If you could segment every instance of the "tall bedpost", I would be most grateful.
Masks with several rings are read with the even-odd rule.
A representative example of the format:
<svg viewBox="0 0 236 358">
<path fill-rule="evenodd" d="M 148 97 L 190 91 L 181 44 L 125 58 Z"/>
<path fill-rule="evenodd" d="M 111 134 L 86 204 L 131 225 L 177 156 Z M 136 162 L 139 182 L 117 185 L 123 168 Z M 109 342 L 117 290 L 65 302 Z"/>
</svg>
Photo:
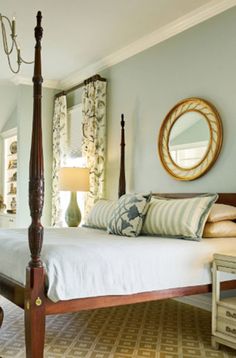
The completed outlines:
<svg viewBox="0 0 236 358">
<path fill-rule="evenodd" d="M 118 196 L 120 197 L 126 193 L 126 188 L 125 169 L 125 131 L 124 126 L 125 128 L 124 114 L 121 114 L 121 123 L 120 121 L 121 127 L 121 140 L 120 147 L 121 145 L 120 154 L 120 168 L 119 185 L 119 189 Z"/>
<path fill-rule="evenodd" d="M 31 259 L 26 270 L 25 310 L 25 324 L 26 354 L 26 358 L 43 358 L 45 329 L 45 312 L 44 277 L 44 270 L 41 258 L 40 259 L 43 240 L 43 228 L 41 221 L 44 199 L 44 179 L 43 160 L 42 137 L 41 110 L 42 84 L 43 81 L 41 73 L 41 42 L 43 31 L 41 24 L 42 16 L 40 10 L 37 15 L 37 25 L 35 28 L 35 38 L 36 42 L 35 49 L 35 57 L 33 83 L 33 94 L 34 98 L 33 107 L 33 117 L 32 136 L 29 171 L 29 200 L 30 212 L 32 220 L 31 224 L 28 230 L 28 237 Z"/>
<path fill-rule="evenodd" d="M 29 177 L 29 204 L 32 221 L 28 232 L 29 244 L 31 255 L 31 260 L 29 264 L 30 267 L 41 267 L 42 263 L 40 257 L 43 240 L 43 228 L 40 221 L 42 214 L 44 199 L 44 176 L 43 159 L 42 136 L 41 113 L 42 84 L 43 80 L 41 74 L 41 41 L 43 30 L 41 26 L 41 12 L 38 12 L 37 17 L 37 25 L 35 29 L 35 37 L 36 41 L 35 50 L 35 61 L 33 81 L 34 89 L 33 118 L 32 137 L 30 158 Z"/>
</svg>

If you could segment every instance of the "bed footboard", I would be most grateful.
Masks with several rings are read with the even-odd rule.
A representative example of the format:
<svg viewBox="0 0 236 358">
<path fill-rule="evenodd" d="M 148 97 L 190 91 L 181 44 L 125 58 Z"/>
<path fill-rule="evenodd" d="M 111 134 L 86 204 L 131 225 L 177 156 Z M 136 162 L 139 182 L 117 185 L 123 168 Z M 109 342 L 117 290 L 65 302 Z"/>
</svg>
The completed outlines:
<svg viewBox="0 0 236 358">
<path fill-rule="evenodd" d="M 25 287 L 12 279 L 9 278 L 2 274 L 0 274 L 0 295 L 1 295 L 9 300 L 18 306 L 22 308 L 24 308 L 24 293 Z"/>
</svg>

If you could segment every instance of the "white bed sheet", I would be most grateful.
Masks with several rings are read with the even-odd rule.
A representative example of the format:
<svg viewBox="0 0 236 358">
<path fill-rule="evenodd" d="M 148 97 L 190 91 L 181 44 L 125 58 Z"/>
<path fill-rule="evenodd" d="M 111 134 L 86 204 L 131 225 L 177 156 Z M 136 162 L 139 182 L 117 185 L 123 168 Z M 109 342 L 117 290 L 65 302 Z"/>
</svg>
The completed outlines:
<svg viewBox="0 0 236 358">
<path fill-rule="evenodd" d="M 53 301 L 108 295 L 124 295 L 142 292 L 207 284 L 211 282 L 210 264 L 214 253 L 219 252 L 224 253 L 236 251 L 236 238 L 204 239 L 199 242 L 184 240 L 141 236 L 136 238 L 132 238 L 110 235 L 100 230 L 84 228 L 66 228 L 54 229 L 45 229 L 42 257 L 46 269 L 48 282 L 48 297 Z M 0 272 L 21 283 L 25 284 L 25 268 L 29 260 L 29 253 L 26 229 L 0 229 Z"/>
</svg>

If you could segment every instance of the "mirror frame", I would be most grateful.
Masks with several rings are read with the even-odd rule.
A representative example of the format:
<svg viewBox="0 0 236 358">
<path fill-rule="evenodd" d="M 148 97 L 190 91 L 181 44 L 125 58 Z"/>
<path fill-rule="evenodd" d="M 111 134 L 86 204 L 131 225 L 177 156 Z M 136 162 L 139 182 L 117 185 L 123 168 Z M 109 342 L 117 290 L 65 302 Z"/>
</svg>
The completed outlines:
<svg viewBox="0 0 236 358">
<path fill-rule="evenodd" d="M 187 181 L 193 180 L 198 178 L 207 172 L 214 164 L 220 152 L 223 139 L 223 131 L 221 119 L 219 114 L 215 107 L 209 102 L 200 98 L 193 97 L 185 99 L 177 103 L 167 114 L 160 128 L 158 139 L 158 151 L 161 162 L 165 170 L 173 177 L 178 180 Z M 169 149 L 169 140 L 171 129 L 178 119 L 179 119 L 184 113 L 195 111 L 201 113 L 205 118 L 208 124 L 210 132 L 210 141 L 206 152 L 203 158 L 194 166 L 190 168 L 183 168 L 176 164 L 171 157 Z"/>
</svg>

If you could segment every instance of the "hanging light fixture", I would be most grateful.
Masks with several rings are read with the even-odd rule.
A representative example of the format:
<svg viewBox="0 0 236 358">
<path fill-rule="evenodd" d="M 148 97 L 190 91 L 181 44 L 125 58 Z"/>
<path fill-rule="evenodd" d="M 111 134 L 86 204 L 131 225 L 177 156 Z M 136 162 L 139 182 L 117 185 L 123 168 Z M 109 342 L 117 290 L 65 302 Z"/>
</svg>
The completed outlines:
<svg viewBox="0 0 236 358">
<path fill-rule="evenodd" d="M 8 60 L 9 67 L 12 72 L 16 74 L 20 71 L 21 64 L 23 63 L 28 64 L 32 64 L 34 61 L 29 62 L 24 60 L 21 56 L 20 48 L 17 42 L 16 27 L 16 22 L 14 16 L 11 22 L 8 17 L 7 17 L 1 14 L 0 15 L 0 19 L 2 34 L 3 48 Z M 16 53 L 16 57 L 15 59 L 16 65 L 15 69 L 12 65 L 11 62 L 11 57 L 14 52 Z M 8 27 L 9 29 L 9 40 L 8 37 L 6 28 Z M 10 46 L 9 44 L 10 41 Z"/>
</svg>

